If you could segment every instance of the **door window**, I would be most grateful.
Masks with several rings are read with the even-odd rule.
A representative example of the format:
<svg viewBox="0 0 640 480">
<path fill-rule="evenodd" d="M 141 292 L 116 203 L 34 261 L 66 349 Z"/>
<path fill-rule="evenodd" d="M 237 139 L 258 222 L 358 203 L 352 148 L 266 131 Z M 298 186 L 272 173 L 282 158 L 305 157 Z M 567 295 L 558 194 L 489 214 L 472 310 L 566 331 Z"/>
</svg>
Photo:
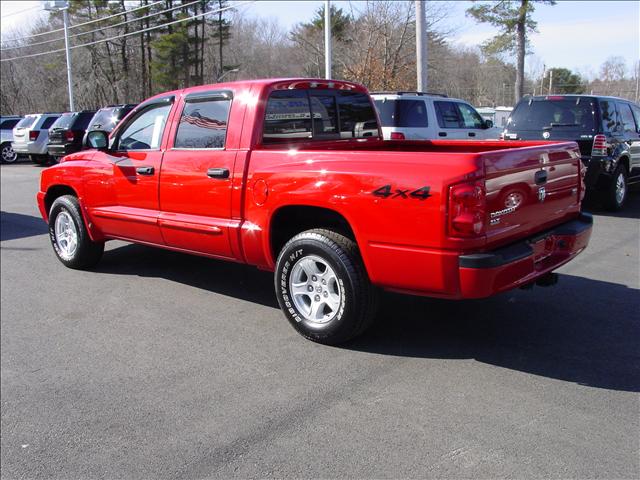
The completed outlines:
<svg viewBox="0 0 640 480">
<path fill-rule="evenodd" d="M 176 136 L 174 148 L 190 149 L 195 148 L 199 149 L 224 148 L 231 100 L 220 97 L 210 98 L 186 103 L 181 116 Z"/>
<path fill-rule="evenodd" d="M 633 115 L 631 109 L 630 105 L 626 103 L 622 103 L 618 102 L 617 105 L 621 120 L 622 128 L 625 132 L 636 132 L 636 127 Z"/>
<path fill-rule="evenodd" d="M 149 107 L 136 115 L 133 119 L 119 136 L 117 150 L 141 150 L 158 149 L 160 145 L 165 124 L 172 105 L 161 104 Z"/>
<path fill-rule="evenodd" d="M 636 131 L 640 133 L 640 107 L 636 105 L 632 104 L 631 103 L 631 108 L 633 112 L 635 118 L 636 124 Z"/>
<path fill-rule="evenodd" d="M 484 123 L 481 117 L 476 110 L 469 105 L 464 103 L 458 103 L 457 105 L 460 111 L 463 122 L 465 128 L 475 129 L 479 129 L 484 127 Z"/>
<path fill-rule="evenodd" d="M 462 124 L 462 120 L 458 109 L 455 102 L 441 101 L 434 102 L 439 126 L 442 128 L 461 128 Z"/>
</svg>

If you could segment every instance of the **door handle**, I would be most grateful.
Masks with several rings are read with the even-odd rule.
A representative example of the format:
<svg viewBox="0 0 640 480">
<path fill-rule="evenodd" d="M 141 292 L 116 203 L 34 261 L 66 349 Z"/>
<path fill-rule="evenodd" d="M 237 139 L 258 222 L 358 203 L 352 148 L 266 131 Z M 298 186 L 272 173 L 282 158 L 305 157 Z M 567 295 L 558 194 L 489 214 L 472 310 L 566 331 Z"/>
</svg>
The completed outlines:
<svg viewBox="0 0 640 480">
<path fill-rule="evenodd" d="M 536 185 L 540 185 L 546 183 L 547 181 L 547 172 L 543 170 L 541 170 L 536 172 L 534 177 Z"/>
<path fill-rule="evenodd" d="M 468 136 L 471 137 L 475 137 L 476 135 L 476 133 L 474 132 L 468 132 Z"/>
<path fill-rule="evenodd" d="M 446 137 L 447 135 L 447 133 L 445 132 L 440 132 L 437 134 L 441 137 Z"/>
<path fill-rule="evenodd" d="M 207 176 L 210 178 L 225 179 L 229 178 L 229 169 L 225 168 L 209 168 L 207 171 Z"/>
<path fill-rule="evenodd" d="M 144 175 L 153 175 L 154 173 L 154 167 L 152 166 L 142 166 L 144 167 L 140 167 L 136 168 L 136 170 L 137 174 Z"/>
</svg>

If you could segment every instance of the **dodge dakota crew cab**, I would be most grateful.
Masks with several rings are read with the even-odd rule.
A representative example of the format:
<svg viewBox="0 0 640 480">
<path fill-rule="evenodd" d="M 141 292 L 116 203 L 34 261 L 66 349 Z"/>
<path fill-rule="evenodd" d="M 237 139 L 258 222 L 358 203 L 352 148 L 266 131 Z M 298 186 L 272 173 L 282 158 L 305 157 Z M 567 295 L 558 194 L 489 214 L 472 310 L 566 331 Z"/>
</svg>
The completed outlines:
<svg viewBox="0 0 640 480">
<path fill-rule="evenodd" d="M 307 79 L 280 79 L 206 85 L 162 94 L 143 102 L 124 118 L 110 135 L 100 131 L 92 131 L 87 138 L 93 148 L 64 157 L 61 163 L 43 171 L 37 201 L 43 218 L 48 221 L 52 246 L 59 260 L 70 268 L 87 269 L 99 262 L 106 240 L 117 239 L 248 264 L 275 272 L 275 292 L 285 316 L 302 335 L 317 342 L 337 344 L 361 333 L 374 318 L 379 289 L 452 299 L 482 298 L 521 286 L 554 283 L 552 271 L 572 259 L 586 247 L 591 233 L 592 218 L 579 210 L 584 191 L 580 155 L 576 142 L 512 141 L 383 141 L 374 107 L 365 87 L 350 82 Z"/>
</svg>

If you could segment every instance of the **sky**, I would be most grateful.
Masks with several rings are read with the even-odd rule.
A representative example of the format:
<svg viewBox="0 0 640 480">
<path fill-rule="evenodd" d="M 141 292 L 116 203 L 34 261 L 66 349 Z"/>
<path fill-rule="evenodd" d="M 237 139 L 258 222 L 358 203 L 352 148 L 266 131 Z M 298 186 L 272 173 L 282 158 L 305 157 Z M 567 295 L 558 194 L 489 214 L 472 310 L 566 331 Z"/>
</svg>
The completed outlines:
<svg viewBox="0 0 640 480">
<path fill-rule="evenodd" d="M 538 23 L 538 33 L 532 34 L 530 38 L 533 54 L 527 57 L 527 71 L 540 70 L 544 64 L 547 68 L 563 67 L 589 75 L 595 74 L 603 62 L 610 56 L 620 56 L 625 58 L 629 70 L 640 57 L 640 1 L 635 0 L 619 1 L 587 1 L 559 0 L 555 6 L 537 4 L 533 17 Z M 317 9 L 323 5 L 323 0 L 295 0 L 281 1 L 261 0 L 239 8 L 249 16 L 276 18 L 283 26 L 289 28 L 297 23 L 309 20 Z M 449 2 L 452 10 L 446 26 L 454 28 L 455 33 L 451 41 L 454 45 L 475 46 L 494 35 L 496 30 L 488 25 L 481 25 L 465 15 L 465 10 L 473 3 L 469 1 Z M 39 1 L 16 1 L 0 0 L 1 30 L 5 31 L 27 25 L 44 14 Z M 343 0 L 332 2 L 345 10 L 362 8 L 364 2 Z"/>
</svg>

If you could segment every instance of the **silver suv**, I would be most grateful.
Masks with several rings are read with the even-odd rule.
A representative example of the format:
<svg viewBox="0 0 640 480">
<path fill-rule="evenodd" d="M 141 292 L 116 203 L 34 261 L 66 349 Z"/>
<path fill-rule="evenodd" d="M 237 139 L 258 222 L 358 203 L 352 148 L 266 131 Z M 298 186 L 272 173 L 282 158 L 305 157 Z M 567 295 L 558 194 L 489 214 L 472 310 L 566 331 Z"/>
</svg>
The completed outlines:
<svg viewBox="0 0 640 480">
<path fill-rule="evenodd" d="M 55 121 L 60 117 L 61 113 L 43 113 L 41 114 L 34 114 L 25 116 L 16 126 L 13 130 L 13 141 L 12 146 L 14 151 L 18 154 L 27 154 L 34 163 L 45 164 L 49 159 L 47 151 L 48 135 L 48 130 Z"/>
<path fill-rule="evenodd" d="M 385 140 L 404 139 L 413 140 L 454 139 L 476 140 L 481 139 L 497 139 L 501 130 L 493 128 L 493 122 L 489 120 L 484 120 L 472 106 L 460 99 L 450 98 L 445 95 L 421 92 L 373 92 L 371 95 L 378 111 Z"/>
<path fill-rule="evenodd" d="M 22 118 L 19 116 L 0 116 L 0 160 L 4 163 L 14 163 L 17 159 L 17 154 L 12 150 L 13 133 L 13 129 Z"/>
</svg>

